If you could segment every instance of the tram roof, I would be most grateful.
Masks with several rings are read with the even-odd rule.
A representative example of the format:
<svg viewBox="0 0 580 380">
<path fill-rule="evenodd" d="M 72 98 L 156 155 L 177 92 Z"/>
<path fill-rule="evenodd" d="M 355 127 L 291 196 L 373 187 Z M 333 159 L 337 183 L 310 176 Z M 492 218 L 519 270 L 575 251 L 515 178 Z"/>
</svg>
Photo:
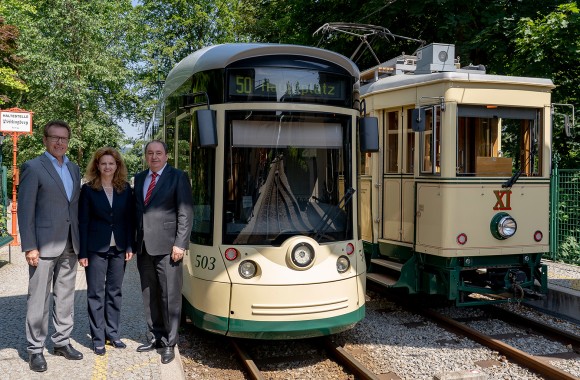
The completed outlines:
<svg viewBox="0 0 580 380">
<path fill-rule="evenodd" d="M 540 78 L 499 75 L 495 75 L 478 73 L 468 70 L 459 70 L 454 72 L 437 72 L 429 74 L 402 74 L 384 77 L 374 82 L 361 86 L 360 91 L 361 95 L 379 92 L 397 88 L 420 85 L 443 81 L 449 81 L 497 84 L 512 84 L 527 85 L 552 89 L 556 87 L 550 79 Z"/>
<path fill-rule="evenodd" d="M 273 55 L 294 55 L 307 56 L 322 59 L 339 65 L 344 68 L 353 76 L 358 79 L 360 75 L 359 69 L 351 60 L 344 56 L 334 52 L 318 48 L 298 45 L 261 43 L 231 43 L 227 44 L 214 45 L 203 48 L 191 54 L 179 62 L 168 74 L 163 91 L 162 99 L 164 99 L 177 89 L 194 74 L 200 72 L 208 70 L 225 68 L 232 63 L 243 59 Z"/>
</svg>

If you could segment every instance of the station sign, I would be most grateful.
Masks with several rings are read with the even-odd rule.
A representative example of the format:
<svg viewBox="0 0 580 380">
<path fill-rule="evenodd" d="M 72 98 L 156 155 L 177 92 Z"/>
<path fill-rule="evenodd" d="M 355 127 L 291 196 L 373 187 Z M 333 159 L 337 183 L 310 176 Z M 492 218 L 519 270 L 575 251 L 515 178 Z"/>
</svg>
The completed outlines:
<svg viewBox="0 0 580 380">
<path fill-rule="evenodd" d="M 7 133 L 32 133 L 32 112 L 24 111 L 0 110 L 0 132 Z"/>
</svg>

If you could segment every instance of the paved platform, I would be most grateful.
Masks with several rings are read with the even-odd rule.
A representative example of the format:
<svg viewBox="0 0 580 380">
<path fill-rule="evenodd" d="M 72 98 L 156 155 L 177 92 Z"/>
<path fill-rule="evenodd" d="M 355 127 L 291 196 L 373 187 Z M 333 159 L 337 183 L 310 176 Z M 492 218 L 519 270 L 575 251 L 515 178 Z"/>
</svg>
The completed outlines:
<svg viewBox="0 0 580 380">
<path fill-rule="evenodd" d="M 73 346 L 84 354 L 84 359 L 79 361 L 70 361 L 52 354 L 52 343 L 49 338 L 44 352 L 49 369 L 43 373 L 36 373 L 30 370 L 27 361 L 25 326 L 26 302 L 28 282 L 28 267 L 19 246 L 12 246 L 10 256 L 9 247 L 0 248 L 0 265 L 4 264 L 0 269 L 0 379 L 65 379 L 69 380 L 100 379 L 148 379 L 177 380 L 185 378 L 178 350 L 176 350 L 176 359 L 169 364 L 163 365 L 157 352 L 137 353 L 136 348 L 146 340 L 146 326 L 135 257 L 128 263 L 123 286 L 123 299 L 121 323 L 121 338 L 127 345 L 127 349 L 116 349 L 108 345 L 106 355 L 98 356 L 93 353 L 90 337 L 87 307 L 85 270 L 79 266 L 76 283 L 74 327 L 71 338 Z M 50 322 L 49 335 L 55 330 Z M 11 263 L 5 264 L 11 257 Z"/>
<path fill-rule="evenodd" d="M 544 263 L 548 265 L 548 294 L 543 298 L 539 300 L 529 300 L 525 302 L 529 305 L 547 311 L 556 316 L 561 317 L 573 322 L 580 324 L 580 267 L 561 263 L 557 263 L 549 260 L 543 260 Z"/>
</svg>

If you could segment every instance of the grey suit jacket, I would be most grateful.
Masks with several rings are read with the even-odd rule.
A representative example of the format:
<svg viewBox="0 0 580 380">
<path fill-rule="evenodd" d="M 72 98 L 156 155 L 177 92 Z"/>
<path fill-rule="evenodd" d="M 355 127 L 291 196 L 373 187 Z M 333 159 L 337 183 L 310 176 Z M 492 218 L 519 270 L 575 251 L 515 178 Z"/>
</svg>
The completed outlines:
<svg viewBox="0 0 580 380">
<path fill-rule="evenodd" d="M 69 161 L 67 165 L 73 180 L 73 191 L 69 202 L 63 183 L 48 157 L 44 154 L 26 162 L 21 167 L 20 182 L 18 192 L 18 221 L 21 238 L 22 252 L 38 249 L 41 257 L 56 257 L 64 251 L 67 241 L 70 228 L 74 251 L 77 255 L 80 250 L 78 216 L 78 207 L 80 192 L 80 171 L 77 165 Z"/>
<path fill-rule="evenodd" d="M 153 256 L 171 254 L 173 245 L 188 250 L 193 220 L 193 214 L 191 184 L 186 173 L 167 165 L 159 178 L 153 191 L 148 205 L 144 205 L 143 189 L 145 180 L 149 170 L 138 173 L 135 177 L 136 223 L 136 242 L 135 247 L 137 254 L 141 253 L 144 242 L 148 253 Z"/>
</svg>

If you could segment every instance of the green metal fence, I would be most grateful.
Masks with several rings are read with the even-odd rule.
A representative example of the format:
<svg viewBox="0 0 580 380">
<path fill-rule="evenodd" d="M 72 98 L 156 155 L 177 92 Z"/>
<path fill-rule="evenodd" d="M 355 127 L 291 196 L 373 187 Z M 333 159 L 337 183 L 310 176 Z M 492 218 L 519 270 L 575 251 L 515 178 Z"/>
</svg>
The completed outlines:
<svg viewBox="0 0 580 380">
<path fill-rule="evenodd" d="M 568 263 L 580 265 L 580 169 L 558 169 L 558 161 L 556 156 L 553 162 L 553 169 L 551 178 L 550 205 L 550 256 L 552 260 L 564 261 Z"/>
</svg>

